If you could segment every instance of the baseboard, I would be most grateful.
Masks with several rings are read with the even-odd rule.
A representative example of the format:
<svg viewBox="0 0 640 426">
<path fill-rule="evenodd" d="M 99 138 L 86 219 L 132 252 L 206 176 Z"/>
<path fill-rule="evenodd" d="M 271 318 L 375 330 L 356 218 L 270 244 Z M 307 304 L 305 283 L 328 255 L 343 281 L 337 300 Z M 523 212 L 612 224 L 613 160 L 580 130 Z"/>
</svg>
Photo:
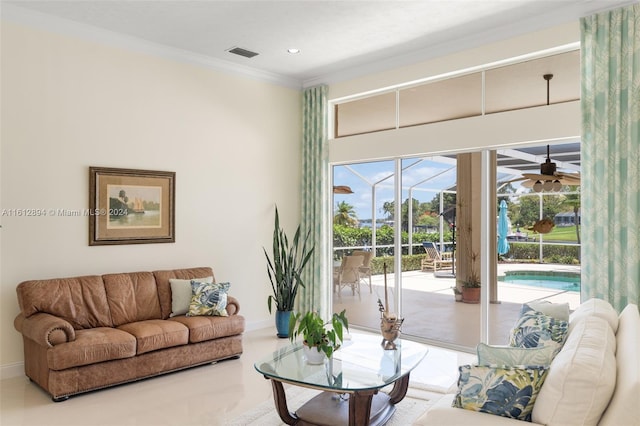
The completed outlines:
<svg viewBox="0 0 640 426">
<path fill-rule="evenodd" d="M 267 320 L 248 322 L 245 325 L 245 331 L 252 331 L 273 327 L 275 327 L 275 319 L 271 318 Z"/>
<path fill-rule="evenodd" d="M 0 366 L 0 380 L 2 380 L 17 377 L 24 376 L 24 362 L 19 362 L 17 363 L 8 364 Z"/>
</svg>

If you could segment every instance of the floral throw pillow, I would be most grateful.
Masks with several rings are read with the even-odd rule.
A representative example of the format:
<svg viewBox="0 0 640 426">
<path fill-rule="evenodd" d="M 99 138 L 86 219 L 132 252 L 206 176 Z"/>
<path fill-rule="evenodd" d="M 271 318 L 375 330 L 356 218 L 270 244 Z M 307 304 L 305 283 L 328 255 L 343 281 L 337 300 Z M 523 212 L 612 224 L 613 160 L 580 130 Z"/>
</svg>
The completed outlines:
<svg viewBox="0 0 640 426">
<path fill-rule="evenodd" d="M 531 421 L 531 415 L 538 394 L 547 375 L 548 367 L 535 366 L 502 367 L 492 366 L 463 365 L 459 367 L 460 374 L 458 382 L 458 390 L 451 406 L 526 421 Z"/>
<path fill-rule="evenodd" d="M 567 335 L 568 325 L 568 321 L 562 321 L 534 310 L 528 308 L 519 318 L 511 332 L 509 345 L 514 347 L 531 348 L 549 346 L 554 346 L 556 353 L 559 352 L 563 345 Z"/>
<path fill-rule="evenodd" d="M 191 280 L 192 295 L 190 305 L 186 316 L 229 316 L 226 310 L 227 300 L 227 294 L 230 287 L 230 283 L 208 283 Z"/>
</svg>

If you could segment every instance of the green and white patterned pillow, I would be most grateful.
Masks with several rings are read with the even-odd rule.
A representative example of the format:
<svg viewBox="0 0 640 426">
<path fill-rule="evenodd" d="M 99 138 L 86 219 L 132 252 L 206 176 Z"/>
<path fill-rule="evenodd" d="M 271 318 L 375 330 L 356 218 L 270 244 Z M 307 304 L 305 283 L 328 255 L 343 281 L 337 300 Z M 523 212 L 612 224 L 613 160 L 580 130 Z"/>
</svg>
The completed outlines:
<svg viewBox="0 0 640 426">
<path fill-rule="evenodd" d="M 226 310 L 227 300 L 227 294 L 230 287 L 230 283 L 209 283 L 192 280 L 191 283 L 192 291 L 192 295 L 187 316 L 229 316 Z"/>
<path fill-rule="evenodd" d="M 188 312 L 192 296 L 191 279 L 169 279 L 170 283 L 172 295 L 172 311 L 169 317 L 173 317 L 179 315 L 184 315 Z M 213 275 L 208 277 L 192 279 L 195 281 L 211 283 L 214 281 Z"/>
<path fill-rule="evenodd" d="M 547 346 L 532 348 L 528 348 L 505 346 L 490 346 L 480 342 L 477 346 L 478 365 L 490 365 L 509 366 L 509 367 L 521 365 L 534 366 L 549 366 L 556 353 L 556 348 L 553 346 Z"/>
<path fill-rule="evenodd" d="M 459 367 L 460 374 L 458 382 L 458 390 L 452 404 L 453 407 L 467 409 L 525 421 L 531 421 L 531 415 L 536 399 L 548 372 L 548 367 L 536 366 L 502 367 L 490 366 L 463 365 Z"/>
<path fill-rule="evenodd" d="M 548 346 L 553 346 L 558 353 L 564 344 L 567 335 L 568 327 L 568 322 L 559 320 L 539 312 L 529 309 L 522 314 L 511 331 L 510 340 L 509 345 L 514 347 L 529 348 Z"/>
<path fill-rule="evenodd" d="M 570 312 L 570 308 L 568 303 L 552 303 L 548 301 L 537 300 L 524 303 L 521 310 L 521 315 L 529 310 L 533 310 L 555 318 L 562 321 L 569 321 Z"/>
</svg>

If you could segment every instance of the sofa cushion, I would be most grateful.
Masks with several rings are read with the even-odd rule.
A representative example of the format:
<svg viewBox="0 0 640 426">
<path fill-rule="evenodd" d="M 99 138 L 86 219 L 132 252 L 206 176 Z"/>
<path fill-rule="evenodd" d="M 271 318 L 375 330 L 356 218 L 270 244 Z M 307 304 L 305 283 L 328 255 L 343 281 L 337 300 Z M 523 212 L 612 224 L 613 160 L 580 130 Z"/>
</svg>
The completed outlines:
<svg viewBox="0 0 640 426">
<path fill-rule="evenodd" d="M 569 333 L 571 333 L 572 328 L 582 319 L 591 316 L 596 316 L 604 319 L 608 322 L 614 333 L 616 333 L 618 326 L 618 313 L 609 302 L 602 299 L 592 298 L 580 304 L 570 316 L 570 320 Z"/>
<path fill-rule="evenodd" d="M 172 306 L 170 316 L 184 315 L 188 312 L 190 303 L 191 302 L 192 292 L 191 279 L 177 279 L 171 278 L 169 280 L 171 288 Z M 213 276 L 193 279 L 195 281 L 209 283 L 213 283 Z"/>
<path fill-rule="evenodd" d="M 183 325 L 172 321 L 164 320 L 146 320 L 122 325 L 117 328 L 134 336 L 137 342 L 137 354 L 140 354 L 160 349 L 187 344 L 189 337 L 189 330 Z"/>
<path fill-rule="evenodd" d="M 567 335 L 568 323 L 528 308 L 520 317 L 511 331 L 510 340 L 510 346 L 516 347 L 531 348 L 549 346 L 553 347 L 557 352 L 561 349 Z"/>
<path fill-rule="evenodd" d="M 617 351 L 616 349 L 617 379 L 613 396 L 605 412 L 600 421 L 599 426 L 640 425 L 640 316 L 637 305 L 628 304 L 619 316 L 618 329 L 616 335 Z"/>
<path fill-rule="evenodd" d="M 228 291 L 230 287 L 230 283 L 208 283 L 191 280 L 192 295 L 187 316 L 200 316 L 204 315 L 219 316 L 228 316 L 226 309 Z"/>
<path fill-rule="evenodd" d="M 113 326 L 103 281 L 100 276 L 83 276 L 79 277 L 26 281 L 18 285 L 17 290 L 18 302 L 23 315 L 27 318 L 36 313 L 46 313 L 63 319 L 72 325 L 73 329 L 88 329 L 96 327 L 109 327 Z"/>
<path fill-rule="evenodd" d="M 47 359 L 48 367 L 52 370 L 60 370 L 107 361 L 132 357 L 136 355 L 136 341 L 135 337 L 128 333 L 117 329 L 105 327 L 97 327 L 92 329 L 80 330 L 76 330 L 76 339 L 70 342 L 54 346 L 47 351 Z"/>
<path fill-rule="evenodd" d="M 107 298 L 114 326 L 118 326 L 134 322 L 161 318 L 161 312 L 157 289 L 154 277 L 151 272 L 139 272 L 135 273 L 124 273 L 103 275 L 104 285 L 106 290 Z"/>
<path fill-rule="evenodd" d="M 452 406 L 520 420 L 531 421 L 531 414 L 538 394 L 547 374 L 547 367 L 538 366 L 501 367 L 464 365 L 459 367 L 460 375 L 458 383 L 458 391 L 454 400 Z"/>
<path fill-rule="evenodd" d="M 531 348 L 525 348 L 506 346 L 492 346 L 482 343 L 478 343 L 477 348 L 478 365 L 495 365 L 506 366 L 529 365 L 549 366 L 555 354 L 555 347 L 551 346 Z"/>
<path fill-rule="evenodd" d="M 519 421 L 504 417 L 501 417 L 486 413 L 478 412 L 452 407 L 452 401 L 456 396 L 453 394 L 446 394 L 435 402 L 421 416 L 412 423 L 413 426 L 441 426 L 445 425 L 460 426 L 466 425 L 473 426 L 497 426 L 506 425 L 518 426 Z"/>
<path fill-rule="evenodd" d="M 244 332 L 245 325 L 245 321 L 244 317 L 237 315 L 232 315 L 228 317 L 210 316 L 195 316 L 191 317 L 183 316 L 170 317 L 169 321 L 175 321 L 184 325 L 189 328 L 189 342 L 194 343 L 230 336 L 241 334 Z"/>
<path fill-rule="evenodd" d="M 532 421 L 550 426 L 596 425 L 610 400 L 615 386 L 616 378 L 616 361 L 615 357 L 616 343 L 612 329 L 604 319 L 592 316 L 578 322 L 561 350 L 552 361 L 547 378 L 533 410 Z"/>
</svg>

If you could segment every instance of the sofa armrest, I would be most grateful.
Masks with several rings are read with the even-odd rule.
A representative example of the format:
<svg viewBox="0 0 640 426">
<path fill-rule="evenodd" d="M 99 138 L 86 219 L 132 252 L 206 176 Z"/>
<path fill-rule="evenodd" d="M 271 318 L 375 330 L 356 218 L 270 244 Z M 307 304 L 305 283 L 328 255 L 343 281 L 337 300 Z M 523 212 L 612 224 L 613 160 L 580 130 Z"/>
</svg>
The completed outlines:
<svg viewBox="0 0 640 426">
<path fill-rule="evenodd" d="M 240 307 L 239 303 L 237 299 L 231 296 L 228 296 L 227 300 L 227 304 L 226 308 L 228 315 L 236 315 L 239 313 Z"/>
<path fill-rule="evenodd" d="M 70 323 L 61 318 L 45 313 L 37 313 L 26 318 L 20 313 L 14 321 L 14 327 L 26 337 L 43 346 L 52 347 L 59 344 L 75 340 L 75 331 Z"/>
</svg>

